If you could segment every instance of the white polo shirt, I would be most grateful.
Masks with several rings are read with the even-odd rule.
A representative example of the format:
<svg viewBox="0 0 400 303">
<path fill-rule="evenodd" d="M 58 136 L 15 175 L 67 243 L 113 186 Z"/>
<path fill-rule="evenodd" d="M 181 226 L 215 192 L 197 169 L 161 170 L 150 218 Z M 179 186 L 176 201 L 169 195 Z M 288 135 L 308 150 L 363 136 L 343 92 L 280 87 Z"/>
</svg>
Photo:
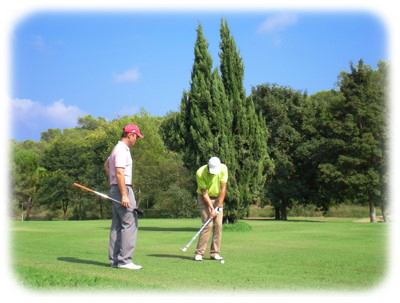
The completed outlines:
<svg viewBox="0 0 400 303">
<path fill-rule="evenodd" d="M 133 163 L 129 147 L 123 142 L 119 141 L 112 151 L 108 159 L 109 161 L 110 185 L 116 185 L 117 183 L 116 172 L 116 168 L 124 168 L 124 172 L 125 182 L 126 185 L 132 185 L 132 163 Z"/>
</svg>

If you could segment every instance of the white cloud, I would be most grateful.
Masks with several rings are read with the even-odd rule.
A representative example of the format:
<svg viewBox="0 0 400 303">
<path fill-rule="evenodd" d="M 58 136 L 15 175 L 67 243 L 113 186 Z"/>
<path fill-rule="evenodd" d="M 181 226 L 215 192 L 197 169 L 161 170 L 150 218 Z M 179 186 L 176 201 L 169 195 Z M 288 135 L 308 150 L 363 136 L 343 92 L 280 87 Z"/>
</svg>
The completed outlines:
<svg viewBox="0 0 400 303">
<path fill-rule="evenodd" d="M 293 25 L 297 23 L 298 19 L 297 15 L 293 13 L 281 13 L 268 17 L 259 27 L 259 32 L 266 32 L 282 30 L 283 29 Z"/>
<path fill-rule="evenodd" d="M 139 68 L 134 68 L 125 71 L 119 74 L 115 75 L 114 76 L 114 81 L 118 83 L 129 82 L 133 82 L 137 81 L 140 77 L 140 73 L 138 69 Z"/>
<path fill-rule="evenodd" d="M 47 107 L 45 107 L 45 116 L 55 121 L 59 121 L 66 125 L 71 127 L 76 125 L 77 119 L 82 113 L 82 112 L 78 107 L 74 106 L 66 106 L 63 101 L 64 100 L 58 100 L 60 101 L 55 101 L 54 103 Z"/>
<path fill-rule="evenodd" d="M 75 127 L 77 124 L 77 118 L 83 115 L 83 113 L 78 107 L 65 105 L 63 100 L 58 100 L 49 105 L 43 105 L 39 102 L 28 99 L 17 99 L 12 100 L 11 104 L 12 106 L 12 115 L 14 120 L 22 127 L 35 127 L 39 125 L 51 125 L 48 127 L 59 128 L 64 128 Z"/>
</svg>

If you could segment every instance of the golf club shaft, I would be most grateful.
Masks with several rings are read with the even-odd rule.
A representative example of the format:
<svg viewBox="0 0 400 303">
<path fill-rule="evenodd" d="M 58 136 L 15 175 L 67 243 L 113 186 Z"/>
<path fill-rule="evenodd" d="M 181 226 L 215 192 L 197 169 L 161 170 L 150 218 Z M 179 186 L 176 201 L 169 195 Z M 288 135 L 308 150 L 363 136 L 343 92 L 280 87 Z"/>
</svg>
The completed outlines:
<svg viewBox="0 0 400 303">
<path fill-rule="evenodd" d="M 121 202 L 106 195 L 102 193 L 98 192 L 95 191 L 81 185 L 77 183 L 74 183 L 75 186 L 87 191 L 88 191 L 97 195 L 103 198 L 108 199 L 112 201 L 117 203 L 122 204 Z M 140 215 L 144 215 L 144 211 L 138 208 L 134 208 L 134 211 Z"/>
<path fill-rule="evenodd" d="M 210 217 L 203 225 L 201 228 L 189 242 L 184 248 L 185 249 L 189 248 L 189 247 L 192 243 L 202 231 L 209 223 L 213 218 Z"/>
<path fill-rule="evenodd" d="M 106 195 L 95 191 L 81 185 L 77 183 L 74 183 L 74 185 L 82 189 L 93 193 L 103 198 L 105 198 L 110 200 L 121 204 L 121 202 Z"/>
</svg>

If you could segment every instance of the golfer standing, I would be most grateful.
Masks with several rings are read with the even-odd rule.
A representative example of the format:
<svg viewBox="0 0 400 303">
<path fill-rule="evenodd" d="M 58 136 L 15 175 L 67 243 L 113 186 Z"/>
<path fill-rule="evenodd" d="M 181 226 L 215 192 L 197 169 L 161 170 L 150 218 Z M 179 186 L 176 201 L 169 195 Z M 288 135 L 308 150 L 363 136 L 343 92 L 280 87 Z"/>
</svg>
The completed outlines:
<svg viewBox="0 0 400 303">
<path fill-rule="evenodd" d="M 121 204 L 114 202 L 112 204 L 112 222 L 110 231 L 109 250 L 109 259 L 112 267 L 127 269 L 140 269 L 143 267 L 132 262 L 135 247 L 138 228 L 138 216 L 134 209 L 136 205 L 132 184 L 132 159 L 130 150 L 135 144 L 138 138 L 143 138 L 137 125 L 130 124 L 124 127 L 120 140 L 114 148 L 103 166 L 109 176 L 111 188 L 110 193 L 111 197 L 121 202 Z"/>
<path fill-rule="evenodd" d="M 203 230 L 200 234 L 194 258 L 197 261 L 201 261 L 205 252 L 210 235 L 211 230 L 214 224 L 213 233 L 210 250 L 210 255 L 211 259 L 220 260 L 224 259 L 220 255 L 220 246 L 222 231 L 223 210 L 223 205 L 226 193 L 226 184 L 228 180 L 228 170 L 226 165 L 221 163 L 220 159 L 217 157 L 213 157 L 209 159 L 208 164 L 199 168 L 196 173 L 198 200 L 198 204 L 201 214 L 202 221 L 203 225 L 210 217 L 213 219 Z"/>
</svg>

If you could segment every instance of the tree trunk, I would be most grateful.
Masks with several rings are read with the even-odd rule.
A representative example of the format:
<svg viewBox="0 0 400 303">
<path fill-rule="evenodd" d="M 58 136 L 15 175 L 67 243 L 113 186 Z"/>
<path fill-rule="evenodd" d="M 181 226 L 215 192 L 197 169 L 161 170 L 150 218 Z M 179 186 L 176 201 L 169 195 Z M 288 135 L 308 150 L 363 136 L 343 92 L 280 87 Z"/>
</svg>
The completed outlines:
<svg viewBox="0 0 400 303">
<path fill-rule="evenodd" d="M 64 222 L 67 218 L 68 203 L 67 205 L 67 203 L 63 203 L 63 208 L 64 218 Z"/>
<path fill-rule="evenodd" d="M 370 198 L 369 205 L 370 221 L 370 223 L 374 223 L 376 220 L 375 208 L 374 204 L 371 200 Z"/>
<path fill-rule="evenodd" d="M 385 206 L 383 200 L 381 204 L 381 210 L 384 223 L 385 221 L 386 223 L 386 221 Z"/>
<path fill-rule="evenodd" d="M 287 208 L 286 203 L 283 203 L 281 209 L 281 220 L 285 220 L 286 222 L 287 218 Z"/>
<path fill-rule="evenodd" d="M 99 200 L 100 214 L 101 219 L 104 219 L 103 214 L 103 204 L 101 198 L 97 199 Z"/>
<path fill-rule="evenodd" d="M 227 215 L 229 216 L 224 215 L 223 218 L 223 224 L 234 224 L 237 220 L 236 216 L 232 215 Z"/>
<path fill-rule="evenodd" d="M 279 220 L 281 219 L 280 208 L 276 206 L 274 207 L 275 213 L 275 220 Z"/>
<path fill-rule="evenodd" d="M 140 204 L 141 197 L 141 193 L 140 186 L 138 188 L 138 195 L 137 208 L 139 208 Z"/>
<path fill-rule="evenodd" d="M 30 219 L 30 215 L 32 208 L 32 197 L 29 197 L 28 202 L 27 210 L 25 218 L 26 221 L 29 221 Z"/>
</svg>

